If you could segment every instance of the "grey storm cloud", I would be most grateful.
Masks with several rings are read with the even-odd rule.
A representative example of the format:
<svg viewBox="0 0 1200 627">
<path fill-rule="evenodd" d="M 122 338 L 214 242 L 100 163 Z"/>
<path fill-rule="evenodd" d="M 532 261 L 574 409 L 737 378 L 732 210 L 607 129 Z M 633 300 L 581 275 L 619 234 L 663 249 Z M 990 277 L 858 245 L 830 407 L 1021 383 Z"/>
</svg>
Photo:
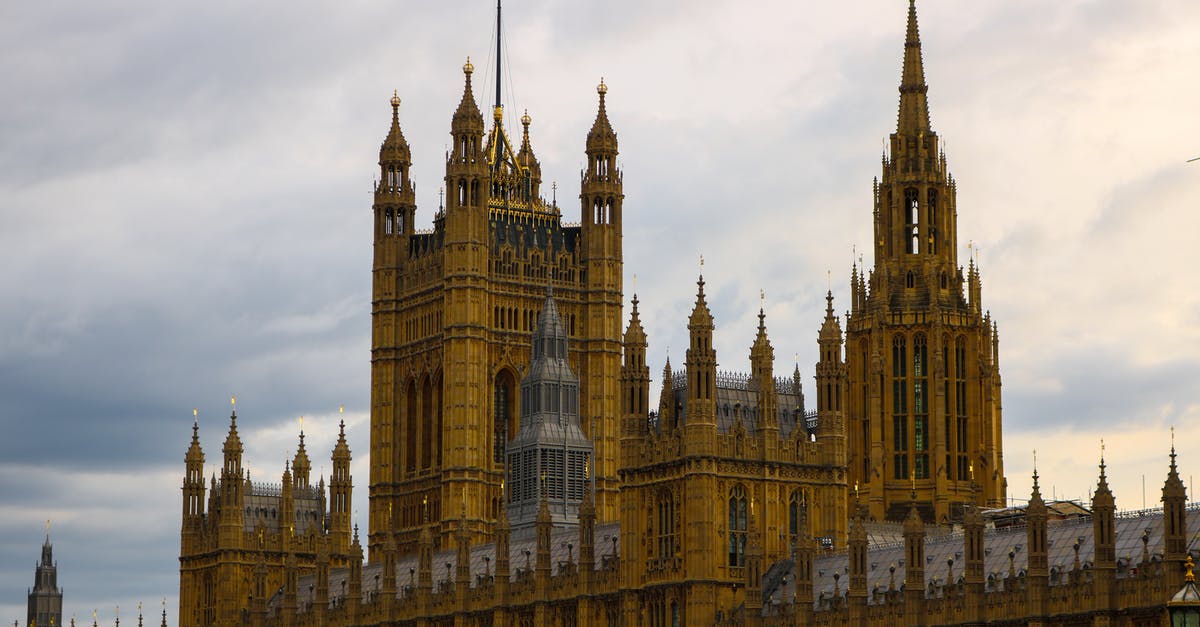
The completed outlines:
<svg viewBox="0 0 1200 627">
<path fill-rule="evenodd" d="M 239 426 L 255 478 L 274 482 L 296 446 L 297 416 L 304 415 L 313 467 L 327 466 L 342 403 L 354 452 L 355 506 L 366 516 L 369 387 L 370 191 L 393 88 L 401 98 L 400 120 L 413 151 L 419 225 L 428 225 L 437 206 L 449 121 L 463 91 L 462 62 L 471 54 L 478 102 L 491 104 L 494 5 L 487 1 L 319 4 L 221 1 L 182 6 L 168 3 L 8 3 L 0 8 L 0 370 L 0 623 L 22 615 L 45 518 L 50 518 L 68 614 L 121 605 L 123 618 L 141 599 L 155 616 L 163 595 L 175 623 L 180 472 L 195 406 L 209 464 L 218 463 L 232 394 L 239 394 Z M 1200 154 L 1194 73 L 1200 5 L 1180 0 L 1070 2 L 921 0 L 919 8 L 932 116 L 958 183 L 959 255 L 965 261 L 970 241 L 983 266 L 984 300 L 1000 324 L 1009 493 L 1024 496 L 1031 444 L 1049 437 L 1110 438 L 1115 480 L 1161 474 L 1155 434 L 1176 423 L 1181 443 L 1200 439 L 1200 387 L 1193 381 L 1200 349 L 1200 301 L 1193 284 L 1200 171 L 1182 162 Z M 506 6 L 506 110 L 510 126 L 528 108 L 533 144 L 568 222 L 578 220 L 576 179 L 596 107 L 595 85 L 604 77 L 625 176 L 625 293 L 637 282 L 655 376 L 669 352 L 680 368 L 701 254 L 722 369 L 745 369 L 762 291 L 779 374 L 798 368 L 810 382 L 827 288 L 840 315 L 855 250 L 871 265 L 871 188 L 886 137 L 895 125 L 904 22 L 904 3 L 876 0 L 840 5 L 724 1 L 572 3 L 533 0 Z M 1064 450 L 1047 463 L 1067 494 L 1084 494 L 1096 460 Z M 1115 485 L 1120 503 L 1131 503 L 1136 479 Z"/>
</svg>

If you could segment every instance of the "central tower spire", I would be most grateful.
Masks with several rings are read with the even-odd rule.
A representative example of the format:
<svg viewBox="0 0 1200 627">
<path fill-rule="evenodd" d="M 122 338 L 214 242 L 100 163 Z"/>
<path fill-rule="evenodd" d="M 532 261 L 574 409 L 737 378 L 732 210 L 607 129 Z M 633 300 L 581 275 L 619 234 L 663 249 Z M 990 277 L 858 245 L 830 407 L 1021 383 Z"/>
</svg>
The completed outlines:
<svg viewBox="0 0 1200 627">
<path fill-rule="evenodd" d="M 956 185 L 931 124 L 915 0 L 909 0 L 897 119 L 873 192 L 874 267 L 865 285 L 852 271 L 854 302 L 847 318 L 845 349 L 846 392 L 843 407 L 849 441 L 850 478 L 868 490 L 871 517 L 901 521 L 914 505 L 926 521 L 940 523 L 961 520 L 966 505 L 976 502 L 969 470 L 974 467 L 979 474 L 984 504 L 992 508 L 1004 504 L 1005 486 L 1000 436 L 1000 384 L 995 327 L 980 303 L 977 274 L 971 266 L 969 291 L 963 288 L 968 277 L 958 262 Z"/>
<path fill-rule="evenodd" d="M 899 87 L 900 97 L 898 128 L 899 133 L 917 134 L 929 131 L 930 125 L 927 98 L 928 87 L 925 82 L 915 0 L 909 0 L 909 6 L 901 86 Z"/>
</svg>

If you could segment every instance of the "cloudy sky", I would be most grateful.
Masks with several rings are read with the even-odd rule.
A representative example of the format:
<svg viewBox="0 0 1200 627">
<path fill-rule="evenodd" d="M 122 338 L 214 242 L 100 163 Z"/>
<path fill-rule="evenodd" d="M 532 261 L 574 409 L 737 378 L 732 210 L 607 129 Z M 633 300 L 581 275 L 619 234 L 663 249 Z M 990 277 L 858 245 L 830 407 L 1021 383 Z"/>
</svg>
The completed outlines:
<svg viewBox="0 0 1200 627">
<path fill-rule="evenodd" d="M 356 506 L 366 520 L 371 186 L 395 88 L 402 99 L 401 122 L 413 150 L 421 226 L 429 226 L 437 200 L 450 116 L 461 94 L 463 58 L 474 58 L 478 101 L 489 102 L 495 72 L 487 70 L 494 28 L 490 1 L 293 3 L 276 1 L 128 2 L 10 2 L 0 5 L 0 493 L 0 624 L 21 619 L 48 517 L 69 615 L 131 616 L 139 599 L 157 616 L 163 595 L 175 625 L 180 485 L 194 406 L 210 466 L 219 458 L 232 393 L 239 396 L 240 425 L 254 478 L 279 480 L 302 414 L 315 470 L 328 473 L 339 404 L 343 404 L 355 458 Z M 1154 503 L 1164 477 L 1170 425 L 1176 425 L 1185 482 L 1200 465 L 1200 296 L 1195 289 L 1200 225 L 1200 157 L 1199 5 L 1189 0 L 922 0 L 919 8 L 932 115 L 958 182 L 960 258 L 969 240 L 981 251 L 984 303 L 1000 324 L 1006 463 L 1012 497 L 1026 497 L 1035 447 L 1047 495 L 1087 498 L 1103 437 L 1119 507 Z M 506 100 L 510 126 L 526 107 L 547 182 L 558 180 L 561 206 L 570 207 L 602 76 L 625 171 L 625 286 L 636 272 L 655 375 L 668 353 L 680 364 L 699 257 L 703 253 L 722 369 L 746 369 L 761 288 L 780 373 L 792 370 L 794 354 L 809 381 L 828 274 L 841 311 L 853 252 L 870 244 L 871 179 L 878 174 L 882 140 L 894 129 L 906 7 L 900 0 L 829 3 L 633 0 L 593 3 L 531 0 L 506 7 Z"/>
</svg>

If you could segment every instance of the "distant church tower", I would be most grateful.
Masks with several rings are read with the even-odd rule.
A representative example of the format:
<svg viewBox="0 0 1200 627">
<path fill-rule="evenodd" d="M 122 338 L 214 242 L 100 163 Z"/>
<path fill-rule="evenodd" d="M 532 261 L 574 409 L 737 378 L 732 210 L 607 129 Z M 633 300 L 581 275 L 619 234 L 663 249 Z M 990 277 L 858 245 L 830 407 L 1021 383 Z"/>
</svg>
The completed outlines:
<svg viewBox="0 0 1200 627">
<path fill-rule="evenodd" d="M 854 266 L 851 281 L 851 310 L 847 318 L 846 361 L 850 477 L 867 496 L 871 517 L 903 520 L 915 489 L 922 518 L 940 523 L 961 518 L 962 505 L 972 501 L 972 483 L 979 485 L 985 504 L 1002 506 L 1006 492 L 1001 445 L 1001 404 L 996 325 L 982 307 L 979 271 L 971 259 L 965 277 L 958 259 L 956 187 L 930 122 L 915 4 L 910 0 L 897 126 L 874 187 L 874 270 Z"/>
<path fill-rule="evenodd" d="M 62 590 L 57 587 L 57 566 L 52 557 L 52 546 L 49 539 L 49 522 L 47 522 L 47 530 L 46 539 L 42 547 L 41 562 L 35 567 L 35 585 L 28 593 L 27 625 L 62 625 Z"/>
<path fill-rule="evenodd" d="M 391 126 L 379 152 L 379 179 L 374 194 L 369 554 L 374 562 L 390 535 L 401 553 L 416 551 L 427 505 L 435 544 L 449 547 L 463 517 L 472 542 L 489 541 L 504 501 L 501 485 L 506 473 L 505 448 L 517 434 L 522 405 L 517 386 L 527 371 L 531 343 L 546 286 L 552 283 L 563 330 L 572 340 L 567 359 L 579 378 L 579 419 L 584 435 L 594 443 L 595 505 L 599 522 L 617 519 L 618 408 L 621 343 L 623 182 L 617 165 L 618 141 L 605 111 L 606 84 L 599 84 L 599 109 L 586 141 L 586 169 L 581 173 L 579 224 L 571 225 L 553 197 L 543 197 L 542 172 L 530 141 L 531 116 L 523 115 L 520 146 L 514 144 L 505 128 L 499 89 L 488 130 L 472 89 L 473 63 L 464 64 L 465 86 L 450 125 L 451 144 L 444 161 L 444 205 L 437 208 L 429 231 L 415 229 L 415 189 L 410 176 L 411 152 L 399 125 L 399 98 L 393 97 Z"/>
</svg>

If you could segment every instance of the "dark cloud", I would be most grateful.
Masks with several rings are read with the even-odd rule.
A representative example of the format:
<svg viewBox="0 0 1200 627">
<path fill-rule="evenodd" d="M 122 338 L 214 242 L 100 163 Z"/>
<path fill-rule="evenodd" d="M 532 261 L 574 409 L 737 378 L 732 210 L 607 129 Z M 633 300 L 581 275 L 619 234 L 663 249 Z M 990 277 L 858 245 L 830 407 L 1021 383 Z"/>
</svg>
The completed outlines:
<svg viewBox="0 0 1200 627">
<path fill-rule="evenodd" d="M 401 123 L 412 147 L 421 225 L 429 224 L 437 204 L 449 120 L 463 90 L 461 63 L 473 55 L 478 102 L 490 103 L 492 5 L 351 2 L 327 6 L 219 1 L 183 7 L 150 2 L 86 4 L 11 3 L 0 8 L 0 135 L 0 429 L 0 591 L 0 618 L 21 616 L 45 516 L 59 518 L 54 535 L 68 606 L 78 613 L 144 600 L 155 613 L 165 592 L 174 622 L 180 465 L 196 406 L 209 462 L 217 458 L 227 424 L 229 394 L 239 393 L 242 431 L 255 472 L 274 477 L 295 444 L 295 418 L 311 415 L 314 466 L 327 457 L 337 403 L 353 414 L 359 503 L 365 517 L 369 339 L 370 187 L 394 89 L 399 90 Z M 531 110 L 535 147 L 569 221 L 576 220 L 576 181 L 601 75 L 609 83 L 608 112 L 620 137 L 626 188 L 626 292 L 636 272 L 655 377 L 669 346 L 680 367 L 701 253 L 717 329 L 722 368 L 744 369 L 762 289 L 779 372 L 791 372 L 793 353 L 809 381 L 827 286 L 843 311 L 852 248 L 870 247 L 871 178 L 878 173 L 881 142 L 894 128 L 904 15 L 891 1 L 797 8 L 789 4 L 630 2 L 578 6 L 541 0 L 508 9 L 506 113 Z M 1061 4 L 1021 2 L 920 3 L 933 124 L 949 142 L 950 166 L 959 181 L 959 239 L 983 244 L 985 297 L 1000 321 L 1007 433 L 1019 437 L 1061 424 L 1088 436 L 1153 412 L 1155 421 L 1184 415 L 1198 391 L 1183 373 L 1194 371 L 1200 303 L 1190 296 L 1190 270 L 1198 260 L 1185 236 L 1195 172 L 1165 166 L 1196 154 L 1191 58 L 1200 52 L 1190 29 L 1200 9 L 1184 2 Z M 1154 281 L 1137 272 L 1138 259 L 1154 260 Z"/>
</svg>

